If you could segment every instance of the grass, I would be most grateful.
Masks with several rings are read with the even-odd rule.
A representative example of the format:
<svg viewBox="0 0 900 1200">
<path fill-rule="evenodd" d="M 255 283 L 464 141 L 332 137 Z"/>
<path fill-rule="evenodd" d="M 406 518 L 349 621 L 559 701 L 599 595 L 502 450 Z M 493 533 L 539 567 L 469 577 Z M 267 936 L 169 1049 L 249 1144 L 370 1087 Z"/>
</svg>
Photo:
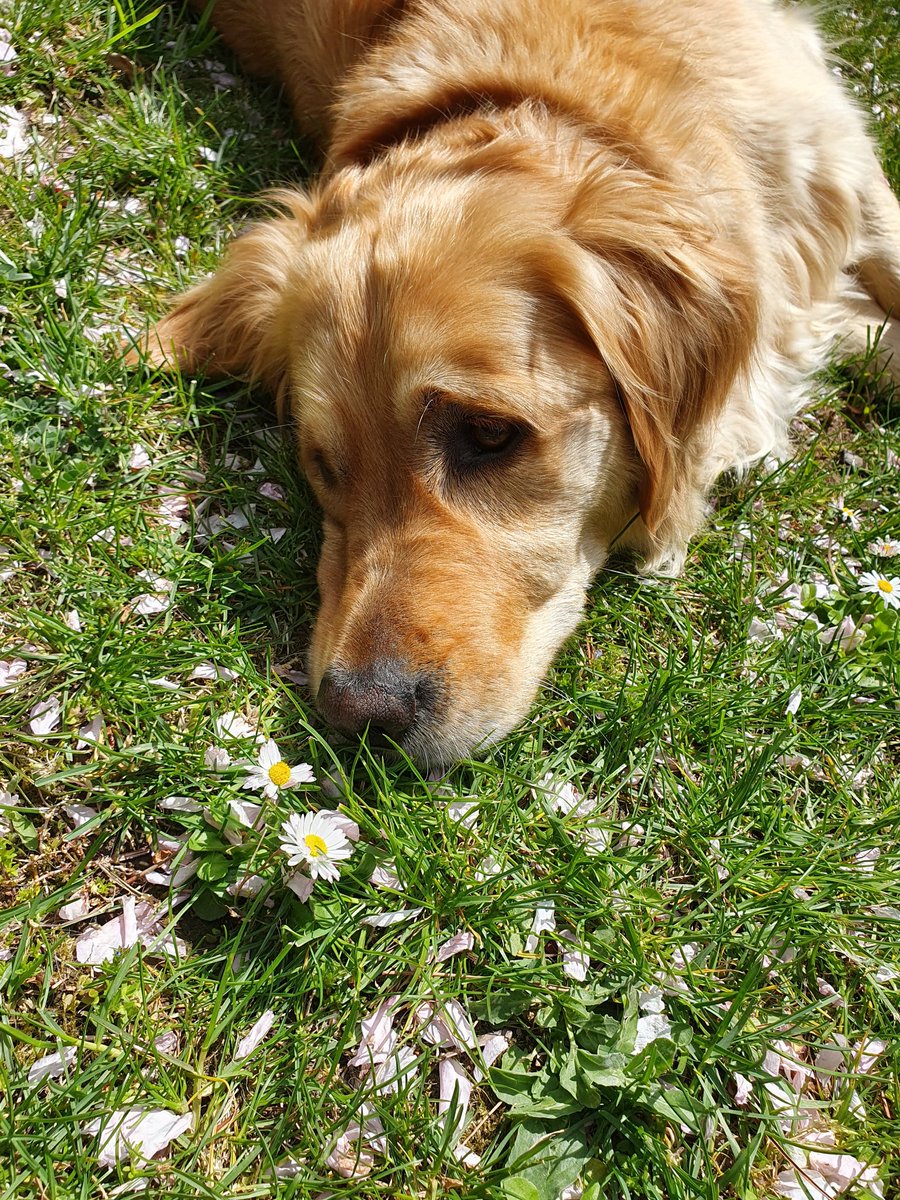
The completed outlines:
<svg viewBox="0 0 900 1200">
<path fill-rule="evenodd" d="M 0 788 L 17 794 L 0 835 L 0 1198 L 137 1195 L 555 1198 L 574 1185 L 590 1200 L 766 1197 L 812 1131 L 873 1167 L 887 1197 L 900 1179 L 900 1050 L 894 1036 L 900 997 L 900 799 L 897 784 L 898 620 L 859 589 L 859 571 L 892 566 L 866 549 L 876 537 L 899 537 L 897 405 L 872 370 L 823 378 L 813 415 L 798 426 L 796 459 L 719 487 L 713 516 L 679 581 L 642 581 L 621 561 L 598 579 L 580 636 L 566 648 L 529 721 L 482 762 L 463 763 L 437 785 L 366 750 L 334 750 L 304 690 L 284 673 L 299 670 L 315 606 L 316 512 L 268 413 L 240 388 L 134 376 L 116 357 L 122 328 L 138 328 L 166 295 L 211 268 L 261 186 L 304 179 L 309 161 L 274 93 L 237 75 L 215 38 L 176 11 L 71 0 L 23 0 L 1 17 L 18 52 L 13 74 L 0 77 L 0 101 L 30 115 L 29 147 L 0 173 L 0 462 L 0 659 L 28 665 L 0 694 Z M 871 110 L 889 175 L 900 186 L 900 44 L 897 11 L 869 0 L 827 16 L 849 82 Z M 215 722 L 232 711 L 277 740 L 289 762 L 309 761 L 323 784 L 287 791 L 264 809 L 265 826 L 230 843 L 241 772 L 207 767 L 210 745 L 249 756 L 253 741 L 224 739 Z M 276 830 L 288 813 L 340 803 L 361 834 L 338 885 L 320 885 L 305 905 L 283 886 Z M 474 1079 L 481 1055 L 458 1023 L 456 1052 L 424 1040 L 416 1009 L 459 1002 L 478 1036 L 503 1031 L 510 1046 L 474 1090 L 462 1137 L 481 1163 L 462 1166 L 438 1104 L 441 1063 Z M 127 1108 L 165 1109 L 192 1122 L 157 1158 L 102 1165 L 91 1124 Z M 394 1031 L 418 1058 L 395 1091 L 374 1091 L 350 1062 L 363 1019 L 395 995 Z M 77 961 L 74 938 L 122 913 L 126 898 L 154 905 L 163 948 L 133 946 L 98 966 Z M 365 1102 L 384 1127 L 385 1150 L 343 1142 L 345 1180 L 327 1164 L 333 1144 Z M 537 907 L 549 908 L 591 961 L 583 982 L 562 970 L 566 939 L 550 931 L 528 941 Z M 828 626 L 873 617 L 857 650 L 821 643 L 812 616 Z M 843 1037 L 848 1055 L 794 1089 L 785 1076 Z M 164 888 L 146 879 L 189 854 L 198 871 L 184 887 Z M 269 1009 L 274 1025 L 249 1058 L 234 1058 L 239 1042 Z M 71 1059 L 55 1078 L 27 1082 L 38 1058 L 66 1051 Z M 54 696 L 60 717 L 47 734 L 32 732 L 34 706 Z M 552 789 L 569 781 L 592 810 L 557 811 Z M 438 963 L 434 950 L 459 931 L 472 934 L 472 949 Z M 669 1031 L 634 1055 L 636 1032 L 663 1014 Z M 384 929 L 363 920 L 402 908 L 422 911 Z M 792 583 L 803 585 L 807 620 L 789 620 Z M 395 890 L 370 883 L 373 869 L 394 864 Z M 227 890 L 258 874 L 263 890 L 242 899 Z M 226 677 L 191 678 L 207 662 L 226 669 Z M 160 805 L 183 796 L 210 815 Z M 741 1075 L 753 1085 L 746 1104 L 735 1100 Z M 869 1065 L 859 1043 L 886 1043 Z M 58 915 L 79 898 L 88 916 Z M 474 804 L 464 821 L 448 801 Z"/>
</svg>

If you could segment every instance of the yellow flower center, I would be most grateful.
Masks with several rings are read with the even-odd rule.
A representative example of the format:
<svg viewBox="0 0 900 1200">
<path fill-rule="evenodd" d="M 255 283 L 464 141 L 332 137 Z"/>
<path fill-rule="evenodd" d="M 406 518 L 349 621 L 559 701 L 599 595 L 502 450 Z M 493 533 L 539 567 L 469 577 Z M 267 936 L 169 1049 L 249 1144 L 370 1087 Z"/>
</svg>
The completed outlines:
<svg viewBox="0 0 900 1200">
<path fill-rule="evenodd" d="M 882 591 L 891 594 L 895 591 L 892 582 L 886 579 L 878 579 L 878 588 Z"/>
<path fill-rule="evenodd" d="M 313 833 L 305 835 L 304 840 L 307 847 L 310 853 L 313 857 L 318 857 L 327 854 L 327 844 L 320 836 Z"/>
<path fill-rule="evenodd" d="M 291 768 L 283 761 L 278 761 L 268 768 L 268 775 L 270 779 L 276 786 L 281 787 L 287 784 L 290 778 Z"/>
</svg>

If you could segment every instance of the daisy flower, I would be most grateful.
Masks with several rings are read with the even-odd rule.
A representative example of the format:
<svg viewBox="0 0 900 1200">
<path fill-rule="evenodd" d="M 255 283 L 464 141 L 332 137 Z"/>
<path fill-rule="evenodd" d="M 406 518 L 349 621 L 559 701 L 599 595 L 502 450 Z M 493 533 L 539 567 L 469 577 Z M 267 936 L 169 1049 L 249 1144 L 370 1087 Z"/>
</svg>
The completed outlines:
<svg viewBox="0 0 900 1200">
<path fill-rule="evenodd" d="M 885 607 L 900 608 L 900 577 L 889 578 L 874 571 L 863 573 L 859 578 L 859 585 L 862 591 L 879 596 L 882 600 Z"/>
<path fill-rule="evenodd" d="M 337 880 L 339 876 L 338 862 L 348 859 L 352 853 L 352 847 L 344 833 L 332 820 L 321 813 L 309 812 L 301 816 L 293 814 L 282 825 L 281 850 L 288 855 L 288 865 L 293 867 L 305 862 L 313 879 Z"/>
<path fill-rule="evenodd" d="M 833 506 L 839 521 L 854 530 L 858 530 L 860 522 L 858 510 L 852 509 L 844 504 L 842 496 Z"/>
<path fill-rule="evenodd" d="M 274 740 L 270 739 L 260 747 L 257 764 L 245 762 L 240 764 L 248 774 L 240 787 L 260 791 L 271 800 L 275 800 L 281 790 L 293 787 L 301 783 L 313 783 L 314 777 L 312 767 L 304 762 L 292 768 L 285 762 Z"/>
<path fill-rule="evenodd" d="M 891 558 L 900 555 L 900 540 L 888 538 L 882 538 L 874 541 L 868 545 L 867 549 L 869 553 L 879 557 Z"/>
</svg>

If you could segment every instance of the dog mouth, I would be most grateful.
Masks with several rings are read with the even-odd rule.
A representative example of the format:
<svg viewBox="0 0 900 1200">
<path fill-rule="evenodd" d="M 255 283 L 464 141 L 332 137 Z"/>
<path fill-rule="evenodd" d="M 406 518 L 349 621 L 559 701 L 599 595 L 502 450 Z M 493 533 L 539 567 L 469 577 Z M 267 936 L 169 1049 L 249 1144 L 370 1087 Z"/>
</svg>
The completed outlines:
<svg viewBox="0 0 900 1200">
<path fill-rule="evenodd" d="M 321 677 L 316 695 L 316 706 L 336 732 L 351 740 L 366 734 L 369 745 L 383 749 L 397 746 L 405 750 L 440 741 L 437 732 L 445 705 L 446 687 L 440 670 L 412 669 L 399 659 L 384 657 L 360 667 L 332 664 Z"/>
</svg>

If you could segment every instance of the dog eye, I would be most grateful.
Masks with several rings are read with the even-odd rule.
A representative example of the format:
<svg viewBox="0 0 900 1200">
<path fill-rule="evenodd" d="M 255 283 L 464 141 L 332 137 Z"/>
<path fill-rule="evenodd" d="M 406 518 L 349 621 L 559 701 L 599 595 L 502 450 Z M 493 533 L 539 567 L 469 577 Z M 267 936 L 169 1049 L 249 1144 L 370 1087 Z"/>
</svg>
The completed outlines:
<svg viewBox="0 0 900 1200">
<path fill-rule="evenodd" d="M 497 457 L 511 449 L 520 440 L 521 430 L 512 422 L 500 418 L 482 417 L 468 417 L 464 423 L 462 433 L 466 447 L 474 457 L 489 458 Z"/>
<path fill-rule="evenodd" d="M 332 489 L 335 486 L 337 481 L 335 473 L 325 458 L 322 452 L 317 450 L 312 453 L 311 458 L 311 464 L 325 486 Z"/>
</svg>

